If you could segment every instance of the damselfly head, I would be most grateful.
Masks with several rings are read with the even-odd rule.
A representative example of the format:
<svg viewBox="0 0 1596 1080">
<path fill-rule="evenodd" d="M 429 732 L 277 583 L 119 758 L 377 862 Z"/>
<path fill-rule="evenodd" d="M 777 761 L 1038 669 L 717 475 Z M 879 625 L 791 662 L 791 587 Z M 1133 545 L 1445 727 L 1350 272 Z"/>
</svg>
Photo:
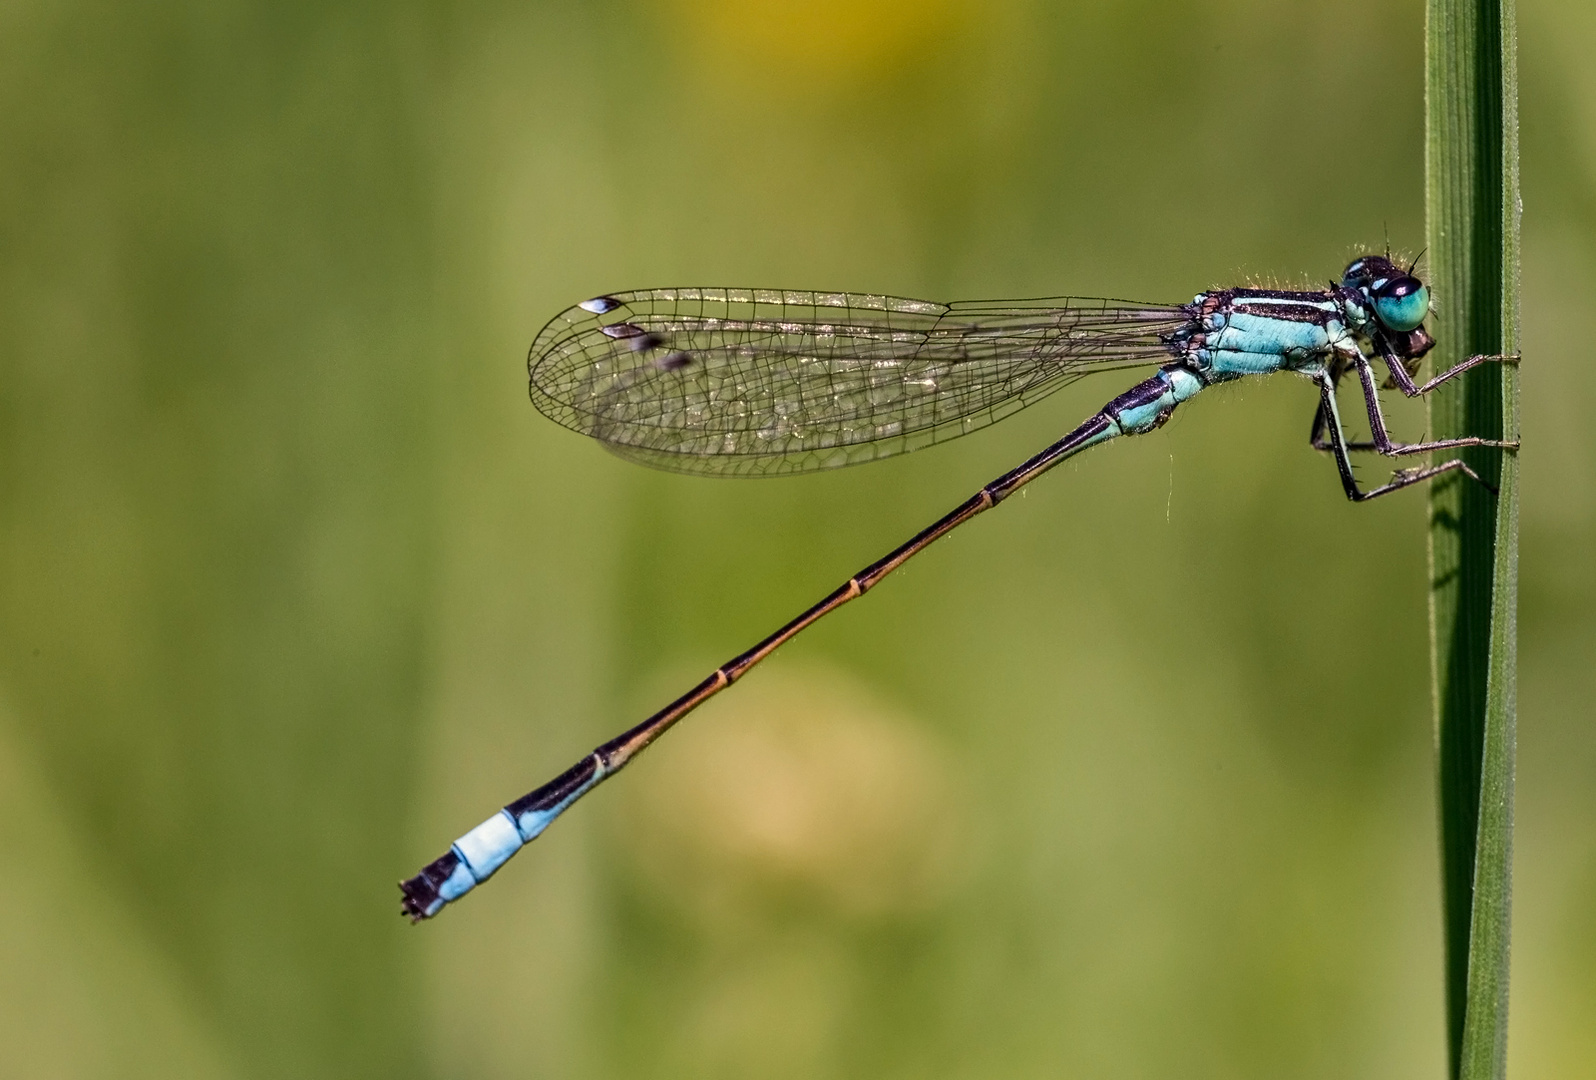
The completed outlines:
<svg viewBox="0 0 1596 1080">
<path fill-rule="evenodd" d="M 1418 331 L 1429 310 L 1429 292 L 1422 281 L 1384 256 L 1364 255 L 1351 262 L 1343 275 L 1342 286 L 1364 293 L 1380 325 L 1395 337 Z"/>
</svg>

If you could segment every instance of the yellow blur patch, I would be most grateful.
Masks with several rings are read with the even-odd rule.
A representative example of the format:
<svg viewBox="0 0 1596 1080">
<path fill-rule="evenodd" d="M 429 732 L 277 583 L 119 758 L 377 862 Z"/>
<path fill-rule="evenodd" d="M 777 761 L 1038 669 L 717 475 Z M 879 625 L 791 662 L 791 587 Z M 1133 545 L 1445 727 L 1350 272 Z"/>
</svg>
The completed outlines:
<svg viewBox="0 0 1596 1080">
<path fill-rule="evenodd" d="M 916 65 L 950 40 L 973 12 L 966 0 L 818 0 L 806 4 L 761 0 L 749 3 L 729 0 L 674 0 L 671 6 L 687 36 L 688 47 L 721 70 L 752 69 L 767 78 L 793 77 L 849 80 Z"/>
<path fill-rule="evenodd" d="M 789 672 L 758 672 L 688 723 L 668 753 L 654 753 L 627 772 L 629 805 L 623 810 L 624 830 L 637 865 L 658 890 L 708 915 L 751 914 L 776 898 L 803 898 L 843 916 L 887 916 L 927 909 L 945 896 L 959 856 L 957 837 L 964 819 L 954 766 L 929 730 L 882 704 L 864 688 L 831 668 L 812 668 Z"/>
</svg>

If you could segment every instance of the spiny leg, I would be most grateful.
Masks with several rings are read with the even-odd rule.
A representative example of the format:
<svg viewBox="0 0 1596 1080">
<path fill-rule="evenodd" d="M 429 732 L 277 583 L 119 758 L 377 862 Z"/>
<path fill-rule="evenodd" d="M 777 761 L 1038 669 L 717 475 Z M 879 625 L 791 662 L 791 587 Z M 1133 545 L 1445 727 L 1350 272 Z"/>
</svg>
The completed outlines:
<svg viewBox="0 0 1596 1080">
<path fill-rule="evenodd" d="M 1333 452 L 1335 448 L 1333 443 L 1325 436 L 1329 426 L 1329 417 L 1322 401 L 1316 405 L 1314 418 L 1310 433 L 1310 445 L 1313 449 L 1323 452 Z M 1356 441 L 1344 441 L 1343 445 L 1349 452 L 1362 452 L 1377 451 L 1381 449 L 1374 442 Z M 1333 370 L 1329 377 L 1333 387 L 1338 385 L 1345 368 Z"/>
<path fill-rule="evenodd" d="M 1471 356 L 1453 367 L 1435 376 L 1422 385 L 1416 384 L 1401 359 L 1388 352 L 1383 352 L 1382 357 L 1386 362 L 1390 375 L 1390 381 L 1406 396 L 1411 398 L 1424 395 L 1439 385 L 1467 371 L 1486 363 L 1518 364 L 1521 358 L 1519 354 L 1486 355 Z"/>
<path fill-rule="evenodd" d="M 1455 459 L 1430 467 L 1396 471 L 1385 485 L 1365 491 L 1358 487 L 1354 474 L 1336 403 L 1334 381 L 1329 375 L 1323 375 L 1316 379 L 1321 389 L 1321 412 L 1328 416 L 1328 427 L 1334 456 L 1346 495 L 1351 501 L 1361 502 L 1455 471 L 1469 477 L 1495 493 L 1496 489 L 1484 480 L 1463 460 Z"/>
<path fill-rule="evenodd" d="M 1355 362 L 1373 437 L 1372 446 L 1385 456 L 1398 456 L 1467 447 L 1485 447 L 1505 449 L 1518 449 L 1518 441 L 1488 439 L 1472 436 L 1405 444 L 1393 441 L 1390 437 L 1379 401 L 1373 368 L 1368 359 L 1360 355 Z M 1402 370 L 1401 362 L 1396 362 L 1391 370 Z"/>
<path fill-rule="evenodd" d="M 1379 401 L 1373 368 L 1369 360 L 1360 353 L 1353 364 L 1357 369 L 1373 437 L 1372 441 L 1350 441 L 1340 431 L 1340 446 L 1349 452 L 1378 452 L 1387 456 L 1399 456 L 1465 447 L 1518 448 L 1518 442 L 1511 440 L 1491 440 L 1480 437 L 1469 437 L 1414 443 L 1398 443 L 1391 439 Z M 1475 356 L 1419 387 L 1414 387 L 1401 358 L 1384 351 L 1381 355 L 1391 373 L 1391 382 L 1401 386 L 1401 380 L 1407 380 L 1404 392 L 1412 396 L 1425 393 L 1447 379 L 1486 362 L 1518 362 L 1518 356 Z M 1316 411 L 1310 435 L 1310 445 L 1318 451 L 1333 452 L 1337 446 L 1325 438 L 1327 430 L 1340 425 L 1331 423 L 1326 406 L 1322 400 Z M 1329 376 L 1332 396 L 1343 369 Z"/>
<path fill-rule="evenodd" d="M 1335 446 L 1326 435 L 1329 425 L 1325 408 L 1322 401 L 1315 408 L 1315 413 L 1310 435 L 1310 446 L 1317 451 L 1326 452 L 1334 452 Z M 1376 443 L 1361 441 L 1344 441 L 1345 448 L 1350 452 L 1366 452 L 1380 450 Z"/>
</svg>

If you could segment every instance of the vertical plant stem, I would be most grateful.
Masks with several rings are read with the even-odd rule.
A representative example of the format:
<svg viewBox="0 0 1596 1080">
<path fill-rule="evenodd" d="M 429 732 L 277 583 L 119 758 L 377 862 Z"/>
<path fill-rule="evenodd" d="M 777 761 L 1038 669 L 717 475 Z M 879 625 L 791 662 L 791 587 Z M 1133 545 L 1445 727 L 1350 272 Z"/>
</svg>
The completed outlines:
<svg viewBox="0 0 1596 1080">
<path fill-rule="evenodd" d="M 1486 449 L 1465 453 L 1477 473 L 1499 486 L 1498 496 L 1456 474 L 1432 490 L 1430 530 L 1432 680 L 1436 719 L 1446 958 L 1447 1027 L 1452 1075 L 1467 1080 L 1504 1076 L 1507 1023 L 1516 691 L 1517 455 Z M 1428 0 L 1426 55 L 1426 161 L 1430 274 L 1438 304 L 1436 364 L 1446 366 L 1473 354 L 1517 353 L 1519 345 L 1518 294 L 1519 210 L 1514 0 Z M 1429 395 L 1432 437 L 1518 435 L 1517 369 L 1487 364 Z"/>
</svg>

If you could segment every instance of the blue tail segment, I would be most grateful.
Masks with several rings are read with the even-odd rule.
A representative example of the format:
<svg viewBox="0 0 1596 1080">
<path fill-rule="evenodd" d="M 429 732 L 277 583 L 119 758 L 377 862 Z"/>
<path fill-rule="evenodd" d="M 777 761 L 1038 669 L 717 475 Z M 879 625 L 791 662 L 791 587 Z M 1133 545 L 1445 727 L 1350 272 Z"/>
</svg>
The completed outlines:
<svg viewBox="0 0 1596 1080">
<path fill-rule="evenodd" d="M 517 800 L 459 838 L 446 854 L 426 866 L 417 876 L 399 883 L 402 893 L 402 911 L 414 921 L 429 918 L 485 880 L 521 848 L 542 833 L 567 807 L 609 774 L 597 752 L 543 786 Z"/>
</svg>

